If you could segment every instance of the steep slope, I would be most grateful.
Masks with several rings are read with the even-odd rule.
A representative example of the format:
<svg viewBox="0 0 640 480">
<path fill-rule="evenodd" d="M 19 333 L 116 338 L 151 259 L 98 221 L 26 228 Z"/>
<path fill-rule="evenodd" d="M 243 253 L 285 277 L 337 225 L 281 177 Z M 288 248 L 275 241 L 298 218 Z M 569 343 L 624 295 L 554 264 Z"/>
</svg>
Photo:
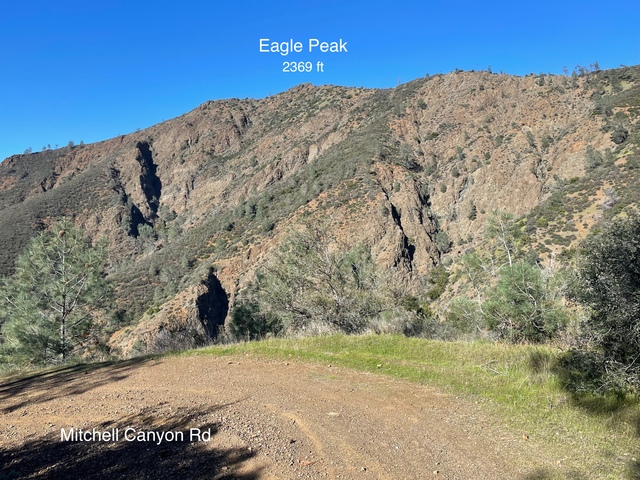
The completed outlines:
<svg viewBox="0 0 640 480">
<path fill-rule="evenodd" d="M 10 157 L 0 165 L 0 272 L 10 274 L 14 260 L 32 236 L 63 215 L 72 218 L 94 238 L 105 236 L 109 241 L 110 275 L 117 287 L 120 323 L 133 325 L 117 333 L 120 348 L 164 349 L 167 345 L 203 343 L 222 322 L 237 291 L 300 219 L 322 217 L 335 240 L 368 243 L 376 260 L 387 268 L 395 268 L 414 283 L 444 261 L 449 262 L 478 242 L 486 216 L 495 209 L 528 216 L 527 230 L 543 251 L 556 252 L 582 238 L 604 215 L 595 207 L 613 195 L 616 209 L 605 209 L 611 216 L 637 204 L 635 167 L 638 157 L 639 67 L 569 77 L 533 75 L 524 78 L 481 72 L 460 72 L 419 79 L 391 90 L 373 90 L 304 84 L 264 100 L 231 100 L 208 102 L 182 116 L 150 128 L 96 144 Z M 561 234 L 552 228 L 578 219 L 582 222 L 572 234 Z M 582 200 L 570 208 L 566 202 L 578 195 Z"/>
</svg>

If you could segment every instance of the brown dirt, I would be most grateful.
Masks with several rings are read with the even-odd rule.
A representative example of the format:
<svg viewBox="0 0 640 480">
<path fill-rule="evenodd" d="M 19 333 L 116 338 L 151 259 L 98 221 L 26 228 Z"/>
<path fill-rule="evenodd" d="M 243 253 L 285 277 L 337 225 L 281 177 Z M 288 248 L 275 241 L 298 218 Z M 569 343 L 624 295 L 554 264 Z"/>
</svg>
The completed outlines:
<svg viewBox="0 0 640 480">
<path fill-rule="evenodd" d="M 538 446 L 482 411 L 481 406 L 425 386 L 335 367 L 241 357 L 216 358 L 200 356 L 134 360 L 112 364 L 71 367 L 0 383 L 0 478 L 127 478 L 300 479 L 407 479 L 430 478 L 459 479 L 537 478 L 533 462 L 540 460 Z M 120 437 L 118 441 L 61 441 L 61 428 L 105 431 L 119 427 Z M 127 426 L 139 431 L 184 432 L 184 441 L 126 441 L 123 437 Z M 189 441 L 190 427 L 212 432 L 210 442 Z"/>
</svg>

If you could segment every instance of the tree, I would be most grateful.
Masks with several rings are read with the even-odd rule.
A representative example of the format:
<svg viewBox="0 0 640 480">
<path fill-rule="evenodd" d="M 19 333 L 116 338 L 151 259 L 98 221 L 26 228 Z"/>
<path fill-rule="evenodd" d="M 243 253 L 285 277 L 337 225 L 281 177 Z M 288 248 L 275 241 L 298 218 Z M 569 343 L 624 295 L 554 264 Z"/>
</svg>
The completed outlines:
<svg viewBox="0 0 640 480">
<path fill-rule="evenodd" d="M 629 218 L 616 220 L 600 234 L 588 238 L 582 244 L 574 285 L 571 291 L 571 297 L 587 308 L 588 318 L 583 325 L 583 332 L 601 359 L 604 370 L 609 378 L 617 387 L 630 388 L 640 391 L 640 218 L 635 215 Z"/>
<path fill-rule="evenodd" d="M 468 215 L 468 219 L 472 221 L 476 219 L 477 217 L 477 208 L 475 204 L 476 203 L 471 203 L 470 211 Z"/>
<path fill-rule="evenodd" d="M 513 343 L 528 342 L 542 342 L 552 337 L 561 326 L 566 323 L 566 316 L 555 303 L 551 290 L 547 285 L 539 267 L 520 261 L 501 269 L 498 284 L 489 291 L 488 297 L 482 306 L 482 311 L 488 327 L 497 333 L 500 338 L 508 340 Z"/>
<path fill-rule="evenodd" d="M 96 340 L 94 318 L 109 296 L 110 290 L 105 279 L 105 250 L 103 246 L 92 246 L 79 230 L 68 219 L 57 223 L 34 239 L 17 260 L 15 274 L 0 281 L 0 317 L 5 320 L 2 329 L 2 351 L 14 361 L 36 364 L 49 364 L 64 363 L 72 356 L 81 354 Z"/>
<path fill-rule="evenodd" d="M 490 215 L 484 227 L 484 238 L 481 244 L 472 252 L 465 254 L 462 258 L 460 264 L 460 273 L 470 280 L 478 301 L 480 303 L 484 292 L 488 286 L 495 282 L 502 269 L 513 266 L 514 262 L 520 259 L 525 259 L 524 239 L 521 232 L 515 223 L 513 215 L 503 211 L 498 213 L 494 211 Z"/>
<path fill-rule="evenodd" d="M 511 214 L 504 212 L 492 212 L 485 226 L 485 238 L 475 251 L 464 255 L 459 263 L 460 267 L 458 273 L 469 280 L 475 299 L 475 308 L 469 303 L 455 305 L 455 311 L 450 312 L 449 317 L 475 325 L 482 331 L 480 323 L 494 332 L 499 338 L 513 342 L 541 342 L 552 337 L 567 320 L 559 305 L 557 292 L 563 287 L 552 284 L 559 278 L 548 269 L 543 269 L 526 249 L 526 239 Z"/>
<path fill-rule="evenodd" d="M 487 241 L 487 247 L 493 267 L 499 269 L 505 265 L 512 266 L 515 259 L 523 253 L 521 231 L 516 227 L 513 214 L 502 211 L 500 212 L 493 212 L 488 219 L 485 229 L 485 233 Z"/>
<path fill-rule="evenodd" d="M 304 229 L 293 233 L 277 250 L 273 258 L 258 274 L 256 293 L 261 314 L 271 319 L 277 319 L 288 333 L 296 333 L 312 326 L 338 330 L 348 333 L 362 332 L 382 313 L 393 308 L 394 299 L 402 297 L 400 281 L 394 284 L 395 294 L 391 293 L 385 280 L 373 261 L 368 248 L 361 245 L 348 249 L 332 243 L 322 225 L 307 225 Z"/>
</svg>

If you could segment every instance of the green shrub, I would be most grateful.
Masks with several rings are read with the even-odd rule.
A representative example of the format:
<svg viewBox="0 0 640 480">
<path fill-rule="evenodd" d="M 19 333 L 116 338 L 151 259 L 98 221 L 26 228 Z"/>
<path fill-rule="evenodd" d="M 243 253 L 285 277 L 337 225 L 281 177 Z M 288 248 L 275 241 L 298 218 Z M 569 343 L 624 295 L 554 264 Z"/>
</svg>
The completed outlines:
<svg viewBox="0 0 640 480">
<path fill-rule="evenodd" d="M 582 243 L 574 287 L 571 291 L 571 297 L 588 308 L 589 316 L 583 324 L 583 335 L 595 348 L 594 352 L 598 354 L 612 387 L 633 389 L 636 393 L 640 390 L 640 219 L 637 215 L 625 219 L 617 219 L 599 234 L 591 236 Z"/>
<path fill-rule="evenodd" d="M 445 254 L 450 252 L 452 247 L 452 242 L 446 232 L 441 230 L 436 234 L 436 238 L 435 240 L 436 246 L 441 253 Z"/>
<path fill-rule="evenodd" d="M 269 336 L 276 336 L 282 331 L 283 326 L 279 319 L 273 315 L 268 313 L 261 313 L 258 304 L 254 302 L 245 301 L 241 301 L 234 306 L 229 325 L 229 331 L 235 340 L 257 340 L 265 338 Z"/>
</svg>

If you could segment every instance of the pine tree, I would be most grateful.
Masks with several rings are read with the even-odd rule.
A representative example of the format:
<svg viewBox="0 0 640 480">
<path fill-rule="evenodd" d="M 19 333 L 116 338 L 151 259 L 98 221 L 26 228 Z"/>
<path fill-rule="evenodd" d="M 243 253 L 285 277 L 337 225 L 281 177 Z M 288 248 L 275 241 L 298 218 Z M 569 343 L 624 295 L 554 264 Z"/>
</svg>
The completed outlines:
<svg viewBox="0 0 640 480">
<path fill-rule="evenodd" d="M 501 270 L 498 284 L 488 292 L 488 298 L 481 307 L 488 327 L 497 333 L 499 338 L 508 340 L 513 343 L 530 342 L 542 342 L 552 337 L 566 322 L 566 316 L 556 303 L 551 290 L 546 283 L 540 268 L 522 261 L 518 261 Z"/>
<path fill-rule="evenodd" d="M 96 338 L 94 320 L 97 313 L 109 296 L 110 290 L 105 278 L 105 249 L 101 246 L 92 246 L 80 230 L 67 219 L 57 223 L 34 239 L 17 260 L 15 274 L 0 281 L 0 318 L 5 321 L 2 327 L 2 351 L 14 362 L 36 364 L 50 364 L 63 363 L 73 356 L 83 353 Z"/>
</svg>

